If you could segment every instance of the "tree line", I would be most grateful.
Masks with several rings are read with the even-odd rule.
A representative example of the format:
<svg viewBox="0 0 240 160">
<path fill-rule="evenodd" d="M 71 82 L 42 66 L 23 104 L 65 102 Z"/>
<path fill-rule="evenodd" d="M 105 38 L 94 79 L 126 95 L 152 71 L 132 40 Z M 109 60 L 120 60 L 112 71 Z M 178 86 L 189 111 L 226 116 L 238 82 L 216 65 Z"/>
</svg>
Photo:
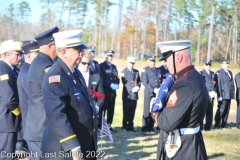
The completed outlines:
<svg viewBox="0 0 240 160">
<path fill-rule="evenodd" d="M 28 2 L 24 1 L 18 4 L 10 4 L 0 15 L 0 42 L 8 39 L 23 40 L 32 40 L 34 36 L 51 27 L 58 26 L 61 30 L 76 29 L 80 29 L 84 30 L 83 38 L 85 43 L 97 47 L 97 53 L 101 54 L 108 49 L 112 49 L 116 52 L 116 56 L 120 58 L 124 58 L 128 56 L 134 56 L 140 58 L 144 55 L 154 55 L 159 56 L 160 52 L 156 47 L 155 43 L 160 41 L 188 39 L 192 40 L 192 57 L 197 66 L 203 60 L 208 58 L 214 61 L 219 61 L 223 58 L 228 58 L 231 63 L 238 65 L 240 61 L 239 50 L 239 33 L 240 25 L 238 22 L 240 15 L 240 4 L 239 0 L 126 0 L 119 0 L 115 1 L 111 0 L 40 0 L 42 11 L 38 23 L 29 22 L 29 18 L 34 12 L 31 8 Z M 110 12 L 113 7 L 118 9 L 113 11 L 117 15 L 112 22 L 110 18 L 112 13 Z"/>
</svg>

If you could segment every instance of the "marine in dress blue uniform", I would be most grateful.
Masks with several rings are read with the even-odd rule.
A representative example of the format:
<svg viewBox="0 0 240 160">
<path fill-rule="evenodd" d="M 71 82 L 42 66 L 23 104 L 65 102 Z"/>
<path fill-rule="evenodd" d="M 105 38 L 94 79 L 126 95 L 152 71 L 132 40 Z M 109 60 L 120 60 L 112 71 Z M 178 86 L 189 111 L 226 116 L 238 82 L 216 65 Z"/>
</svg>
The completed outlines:
<svg viewBox="0 0 240 160">
<path fill-rule="evenodd" d="M 162 112 L 157 112 L 153 117 L 158 124 L 161 129 L 159 138 L 158 147 L 157 160 L 174 160 L 185 159 L 206 160 L 207 156 L 203 138 L 200 129 L 200 125 L 202 122 L 206 112 L 208 103 L 208 92 L 203 79 L 193 66 L 191 60 L 190 45 L 191 41 L 187 40 L 181 41 L 168 41 L 157 43 L 157 45 L 161 50 L 162 55 L 160 59 L 165 61 L 170 73 L 175 76 L 175 81 L 170 90 L 167 99 L 166 107 L 164 108 Z"/>
<path fill-rule="evenodd" d="M 22 128 L 23 134 L 26 127 L 26 121 L 28 106 L 27 81 L 26 77 L 27 77 L 30 65 L 32 61 L 36 56 L 39 50 L 39 46 L 37 42 L 35 41 L 28 41 L 30 42 L 22 46 L 23 52 L 25 56 L 25 60 L 24 63 L 23 63 L 18 76 L 17 83 L 19 98 L 21 108 L 22 124 Z M 25 140 L 23 140 L 19 147 L 21 147 L 19 148 L 25 150 L 28 148 Z"/>
<path fill-rule="evenodd" d="M 124 130 L 128 131 L 132 131 L 136 132 L 137 131 L 134 127 L 134 120 L 135 112 L 137 104 L 138 96 L 138 91 L 139 91 L 141 86 L 141 82 L 140 78 L 139 71 L 133 68 L 136 61 L 136 58 L 132 57 L 127 57 L 127 59 L 128 63 L 126 68 L 121 72 L 121 78 L 123 85 L 122 97 L 123 105 L 123 117 L 122 126 Z"/>
<path fill-rule="evenodd" d="M 142 122 L 142 132 L 144 132 L 155 131 L 153 127 L 154 127 L 154 122 L 149 111 L 150 109 L 150 102 L 152 98 L 156 96 L 156 94 L 158 91 L 162 82 L 160 69 L 155 67 L 156 56 L 150 56 L 148 59 L 149 66 L 145 67 L 142 72 L 141 77 L 142 82 L 145 88 L 144 91 L 144 106 Z"/>
<path fill-rule="evenodd" d="M 235 97 L 235 90 L 232 72 L 229 70 L 228 69 L 229 61 L 225 59 L 222 62 L 222 69 L 216 72 L 217 82 L 217 88 L 218 104 L 218 108 L 215 115 L 215 129 L 226 128 L 231 128 L 227 123 L 229 112 L 231 104 L 231 99 L 234 99 Z"/>
<path fill-rule="evenodd" d="M 27 128 L 24 132 L 24 139 L 27 141 L 30 152 L 31 151 L 34 153 L 38 153 L 38 156 L 33 156 L 29 159 L 39 159 L 41 142 L 43 131 L 44 125 L 46 118 L 46 116 L 43 105 L 43 100 L 41 88 L 43 79 L 45 75 L 50 68 L 53 64 L 56 57 L 55 44 L 54 39 L 52 35 L 58 31 L 58 27 L 54 27 L 34 37 L 39 44 L 40 50 L 37 56 L 33 61 L 30 66 L 29 71 L 27 76 L 27 80 L 28 108 L 26 122 L 26 128 Z"/>
<path fill-rule="evenodd" d="M 236 89 L 236 96 L 237 106 L 236 121 L 236 128 L 240 129 L 240 106 L 239 108 L 240 104 L 240 72 L 238 73 L 237 73 L 235 77 Z"/>
<path fill-rule="evenodd" d="M 112 65 L 112 60 L 114 52 L 113 50 L 106 50 L 105 52 L 106 58 L 104 62 L 100 64 L 101 74 L 102 72 L 103 84 L 105 96 L 105 100 L 102 108 L 100 108 L 99 114 L 100 120 L 102 117 L 102 112 L 104 112 L 104 116 L 107 110 L 107 122 L 110 126 L 110 130 L 116 130 L 112 128 L 111 125 L 113 121 L 115 104 L 116 95 L 116 91 L 119 87 L 120 80 L 119 80 L 117 68 L 113 63 Z M 99 127 L 101 127 L 100 125 Z"/>
<path fill-rule="evenodd" d="M 0 149 L 1 153 L 0 158 L 2 160 L 9 160 L 13 158 L 6 155 L 8 153 L 15 153 L 16 144 L 17 140 L 17 135 L 20 128 L 20 120 L 21 116 L 20 111 L 18 93 L 17 86 L 17 82 L 18 72 L 16 71 L 16 67 L 19 63 L 21 59 L 21 55 L 22 51 L 21 46 L 21 42 L 14 41 L 12 40 L 8 40 L 1 43 L 1 52 L 3 55 L 3 60 L 0 61 L 0 120 L 1 124 L 0 131 Z"/>
<path fill-rule="evenodd" d="M 212 61 L 213 60 L 205 60 L 204 63 L 204 69 L 199 72 L 200 74 L 203 78 L 205 82 L 205 84 L 208 90 L 209 95 L 208 106 L 206 114 L 206 122 L 203 129 L 203 122 L 200 127 L 204 130 L 207 131 L 211 130 L 212 123 L 213 119 L 213 110 L 214 102 L 215 88 L 215 84 L 214 80 L 215 76 L 214 71 L 213 73 L 210 69 Z"/>
<path fill-rule="evenodd" d="M 82 35 L 82 31 L 78 30 L 72 30 L 56 33 L 53 35 L 55 39 L 58 55 L 58 59 L 45 76 L 43 81 L 42 88 L 44 107 L 46 114 L 46 122 L 43 135 L 41 148 L 43 152 L 43 156 L 42 159 L 55 159 L 57 160 L 61 159 L 65 160 L 69 159 L 73 159 L 69 154 L 75 155 L 77 153 L 84 159 L 97 159 L 95 158 L 97 147 L 97 120 L 95 107 L 91 96 L 88 91 L 86 84 L 82 75 L 77 68 L 75 69 L 79 63 L 86 47 L 82 42 L 80 36 Z M 56 153 L 56 157 L 46 157 L 50 153 Z"/>
</svg>

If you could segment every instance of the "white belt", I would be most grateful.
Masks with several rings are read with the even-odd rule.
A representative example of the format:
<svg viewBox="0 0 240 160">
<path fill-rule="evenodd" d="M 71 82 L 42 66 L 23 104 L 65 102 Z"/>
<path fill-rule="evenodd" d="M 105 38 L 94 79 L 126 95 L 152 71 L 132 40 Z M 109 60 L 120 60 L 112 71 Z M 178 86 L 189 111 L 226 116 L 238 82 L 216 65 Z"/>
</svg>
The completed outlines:
<svg viewBox="0 0 240 160">
<path fill-rule="evenodd" d="M 200 128 L 200 126 L 193 128 L 182 128 L 181 127 L 180 132 L 182 135 L 187 134 L 194 134 L 199 132 Z"/>
</svg>

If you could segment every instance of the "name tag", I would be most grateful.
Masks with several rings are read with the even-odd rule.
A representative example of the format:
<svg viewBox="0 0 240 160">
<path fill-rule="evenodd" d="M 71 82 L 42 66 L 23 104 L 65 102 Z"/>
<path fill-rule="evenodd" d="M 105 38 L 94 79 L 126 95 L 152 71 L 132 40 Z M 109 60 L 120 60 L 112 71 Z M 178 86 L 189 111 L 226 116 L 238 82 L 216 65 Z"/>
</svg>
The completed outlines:
<svg viewBox="0 0 240 160">
<path fill-rule="evenodd" d="M 95 81 L 93 81 L 92 84 L 96 85 L 98 83 Z"/>
<path fill-rule="evenodd" d="M 111 71 L 109 70 L 105 70 L 106 73 L 111 73 Z"/>
</svg>

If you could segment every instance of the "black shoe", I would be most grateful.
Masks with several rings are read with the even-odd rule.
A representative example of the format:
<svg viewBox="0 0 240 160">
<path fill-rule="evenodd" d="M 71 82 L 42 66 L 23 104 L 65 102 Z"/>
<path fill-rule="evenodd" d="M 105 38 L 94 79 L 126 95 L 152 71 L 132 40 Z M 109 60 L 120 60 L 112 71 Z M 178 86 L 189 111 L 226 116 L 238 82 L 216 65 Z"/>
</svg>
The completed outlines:
<svg viewBox="0 0 240 160">
<path fill-rule="evenodd" d="M 215 125 L 215 129 L 220 130 L 221 128 L 221 126 L 219 125 Z"/>
<path fill-rule="evenodd" d="M 137 130 L 133 128 L 131 129 L 126 130 L 128 131 L 137 132 Z"/>
<path fill-rule="evenodd" d="M 227 125 L 223 126 L 222 127 L 222 128 L 231 129 L 231 126 Z"/>
<path fill-rule="evenodd" d="M 148 132 L 156 132 L 154 129 L 154 128 L 150 129 L 149 128 Z"/>
<path fill-rule="evenodd" d="M 116 131 L 118 130 L 111 128 L 113 127 L 110 127 L 110 131 Z"/>
</svg>

